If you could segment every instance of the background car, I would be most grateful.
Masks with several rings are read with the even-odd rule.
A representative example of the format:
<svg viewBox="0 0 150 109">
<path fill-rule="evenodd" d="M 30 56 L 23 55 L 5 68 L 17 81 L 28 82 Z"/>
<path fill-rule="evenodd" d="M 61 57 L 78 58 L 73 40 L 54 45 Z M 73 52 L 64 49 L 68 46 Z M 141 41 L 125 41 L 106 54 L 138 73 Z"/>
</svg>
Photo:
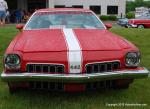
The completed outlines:
<svg viewBox="0 0 150 109">
<path fill-rule="evenodd" d="M 119 18 L 117 24 L 124 27 L 127 27 L 128 23 L 128 19 L 126 18 Z"/>
<path fill-rule="evenodd" d="M 150 28 L 150 15 L 146 15 L 148 16 L 142 16 L 135 18 L 137 19 L 132 19 L 128 21 L 128 27 L 137 28 Z"/>
</svg>

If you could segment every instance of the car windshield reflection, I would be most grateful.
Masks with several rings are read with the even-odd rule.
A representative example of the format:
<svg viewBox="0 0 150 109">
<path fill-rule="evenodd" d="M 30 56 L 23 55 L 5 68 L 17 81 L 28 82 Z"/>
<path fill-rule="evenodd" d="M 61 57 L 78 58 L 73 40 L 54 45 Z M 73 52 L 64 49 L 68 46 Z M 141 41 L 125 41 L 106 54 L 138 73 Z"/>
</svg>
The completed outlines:
<svg viewBox="0 0 150 109">
<path fill-rule="evenodd" d="M 90 12 L 38 12 L 34 14 L 27 24 L 26 28 L 24 29 L 26 30 L 43 29 L 54 29 L 61 28 L 59 29 L 64 28 L 77 28 L 94 29 L 105 29 L 105 27 L 104 26 L 94 14 Z"/>
</svg>

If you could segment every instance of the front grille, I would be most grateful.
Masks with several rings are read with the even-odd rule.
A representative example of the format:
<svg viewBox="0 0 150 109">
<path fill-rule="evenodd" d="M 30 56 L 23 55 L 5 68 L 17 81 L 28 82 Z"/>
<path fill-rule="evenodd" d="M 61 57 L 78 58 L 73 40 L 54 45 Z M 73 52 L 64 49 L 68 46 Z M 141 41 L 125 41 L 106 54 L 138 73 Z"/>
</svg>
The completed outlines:
<svg viewBox="0 0 150 109">
<path fill-rule="evenodd" d="M 44 90 L 55 91 L 59 91 L 63 92 L 65 88 L 65 86 L 66 84 L 62 82 L 48 82 L 36 81 L 34 82 L 29 82 L 29 89 L 38 90 Z M 105 81 L 95 82 L 87 83 L 83 83 L 78 85 L 82 85 L 86 88 L 84 89 L 88 91 L 93 90 L 106 89 L 106 88 L 108 89 L 115 88 L 116 84 L 116 80 L 109 80 Z"/>
<path fill-rule="evenodd" d="M 101 63 L 87 64 L 86 67 L 86 73 L 98 73 L 107 72 L 111 72 L 111 71 L 120 69 L 120 62 L 116 61 L 114 62 L 109 62 Z"/>
<path fill-rule="evenodd" d="M 60 74 L 64 73 L 64 69 L 65 69 L 63 65 L 59 65 L 47 64 L 28 64 L 26 70 L 27 68 L 27 72 L 32 73 L 53 73 L 51 74 L 59 73 L 57 74 L 62 73 Z"/>
<path fill-rule="evenodd" d="M 46 90 L 57 91 L 63 91 L 64 89 L 64 83 L 60 83 L 50 82 L 42 82 L 38 81 L 40 82 L 29 82 L 29 88 L 32 89 Z"/>
<path fill-rule="evenodd" d="M 116 84 L 116 81 L 114 80 L 106 80 L 108 81 L 103 81 L 90 83 L 86 83 L 85 86 L 86 90 L 95 90 L 100 89 L 111 88 L 115 88 Z"/>
</svg>

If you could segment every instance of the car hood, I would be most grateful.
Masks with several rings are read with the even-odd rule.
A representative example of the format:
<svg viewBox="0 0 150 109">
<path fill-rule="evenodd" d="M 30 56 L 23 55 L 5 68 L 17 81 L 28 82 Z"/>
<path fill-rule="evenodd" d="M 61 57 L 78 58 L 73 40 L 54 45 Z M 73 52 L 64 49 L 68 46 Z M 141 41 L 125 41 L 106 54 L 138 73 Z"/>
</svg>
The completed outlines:
<svg viewBox="0 0 150 109">
<path fill-rule="evenodd" d="M 19 38 L 16 44 L 15 45 L 14 50 L 25 52 L 48 52 L 57 51 L 55 52 L 62 51 L 66 51 L 68 50 L 68 46 L 66 41 L 65 36 L 62 29 L 45 29 L 41 30 L 25 30 L 19 34 Z M 125 49 L 129 48 L 133 45 L 124 39 L 112 33 L 107 30 L 91 29 L 74 29 L 73 31 L 78 41 L 80 46 L 83 51 L 111 51 L 111 50 L 113 51 Z"/>
</svg>

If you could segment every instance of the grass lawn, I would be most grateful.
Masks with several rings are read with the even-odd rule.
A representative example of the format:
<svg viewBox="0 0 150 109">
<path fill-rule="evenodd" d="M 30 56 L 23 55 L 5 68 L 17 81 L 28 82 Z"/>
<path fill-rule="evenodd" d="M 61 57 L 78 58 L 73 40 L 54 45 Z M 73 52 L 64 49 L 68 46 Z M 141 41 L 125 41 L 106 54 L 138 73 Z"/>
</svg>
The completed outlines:
<svg viewBox="0 0 150 109">
<path fill-rule="evenodd" d="M 14 94 L 13 95 L 9 94 L 7 85 L 0 80 L 0 109 L 63 109 L 114 109 L 112 108 L 119 109 L 124 108 L 123 106 L 121 107 L 110 107 L 105 104 L 110 103 L 143 103 L 148 105 L 146 106 L 129 106 L 131 107 L 124 106 L 128 109 L 150 109 L 150 79 L 143 79 L 141 80 L 135 80 L 128 90 L 118 90 L 108 89 L 100 91 L 93 92 L 73 93 L 75 94 L 67 93 L 61 93 L 33 91 L 24 91 L 18 92 Z M 114 28 L 110 30 L 117 34 L 121 35 L 132 42 L 136 45 L 138 46 L 142 53 L 142 66 L 144 66 L 150 69 L 150 29 L 142 29 L 144 30 L 136 29 Z M 15 28 L 15 26 L 7 26 L 3 28 L 0 28 L 0 72 L 2 72 L 2 60 L 4 52 L 8 45 L 12 39 L 17 33 L 18 32 Z"/>
</svg>

